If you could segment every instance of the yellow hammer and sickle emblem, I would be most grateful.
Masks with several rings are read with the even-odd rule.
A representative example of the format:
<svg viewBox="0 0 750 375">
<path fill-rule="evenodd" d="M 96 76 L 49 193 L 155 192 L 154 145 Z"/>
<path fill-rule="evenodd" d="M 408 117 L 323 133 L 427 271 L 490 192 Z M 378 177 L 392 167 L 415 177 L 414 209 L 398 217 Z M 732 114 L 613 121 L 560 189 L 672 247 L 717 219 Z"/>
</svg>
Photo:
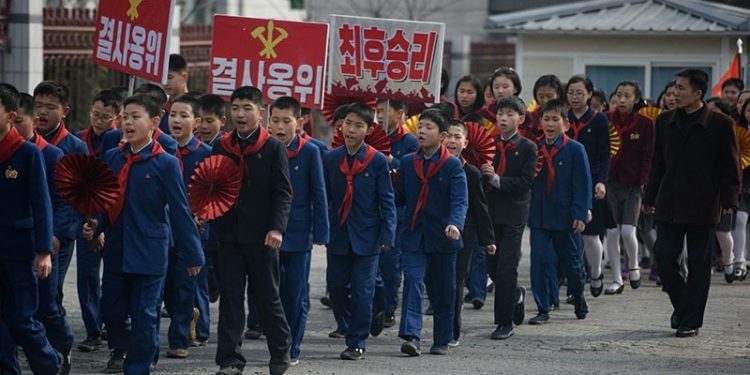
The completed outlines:
<svg viewBox="0 0 750 375">
<path fill-rule="evenodd" d="M 130 4 L 130 8 L 128 10 L 126 14 L 130 19 L 130 20 L 134 20 L 138 18 L 139 17 L 138 8 L 140 5 L 144 0 L 128 0 Z"/>
<path fill-rule="evenodd" d="M 287 31 L 280 27 L 274 27 L 273 21 L 269 20 L 267 27 L 260 26 L 256 28 L 251 32 L 251 36 L 255 39 L 259 39 L 265 48 L 259 53 L 261 57 L 272 59 L 277 57 L 277 54 L 274 49 L 279 43 L 288 37 Z M 278 35 L 274 38 L 274 31 L 278 31 Z M 267 31 L 267 35 L 262 34 Z"/>
</svg>

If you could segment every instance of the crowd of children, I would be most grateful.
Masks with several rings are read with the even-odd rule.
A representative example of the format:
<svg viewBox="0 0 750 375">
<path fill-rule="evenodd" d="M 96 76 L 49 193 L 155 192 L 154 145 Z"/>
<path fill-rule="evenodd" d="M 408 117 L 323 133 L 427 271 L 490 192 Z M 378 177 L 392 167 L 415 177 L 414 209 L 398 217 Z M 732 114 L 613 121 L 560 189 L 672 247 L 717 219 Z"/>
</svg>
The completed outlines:
<svg viewBox="0 0 750 375">
<path fill-rule="evenodd" d="M 159 360 L 160 314 L 170 317 L 167 358 L 187 358 L 191 346 L 205 346 L 210 336 L 210 304 L 219 301 L 216 360 L 219 375 L 241 374 L 247 362 L 241 350 L 242 339 L 266 336 L 272 375 L 299 364 L 310 303 L 309 277 L 314 243 L 327 250 L 326 293 L 338 327 L 329 336 L 344 338 L 343 360 L 364 360 L 367 340 L 399 322 L 400 351 L 408 356 L 421 356 L 423 314 L 434 315 L 430 354 L 445 355 L 460 344 L 462 304 L 483 308 L 490 279 L 494 288 L 494 329 L 490 339 L 508 339 L 525 319 L 526 288 L 517 282 L 524 230 L 529 227 L 532 296 L 538 310 L 528 324 L 545 324 L 560 305 L 559 288 L 564 283 L 577 320 L 587 318 L 586 282 L 591 296 L 623 294 L 625 279 L 633 290 L 641 285 L 641 268 L 650 267 L 675 307 L 670 322 L 678 337 L 695 336 L 702 324 L 712 263 L 716 257 L 728 283 L 745 279 L 748 191 L 739 187 L 750 178 L 740 169 L 733 125 L 749 130 L 750 94 L 739 79 L 724 82 L 724 97 L 704 102 L 709 77 L 702 70 L 681 70 L 655 103 L 647 103 L 637 82 L 621 81 L 608 100 L 587 76 L 575 75 L 564 84 L 554 75 L 542 75 L 533 86 L 533 111 L 521 98 L 521 80 L 513 68 L 499 68 L 485 85 L 476 76 L 463 76 L 455 86 L 455 103 L 446 98 L 447 74 L 443 78 L 441 103 L 420 111 L 414 135 L 403 126 L 410 106 L 399 100 L 379 100 L 375 109 L 359 102 L 337 108 L 333 126 L 342 133 L 343 145 L 333 149 L 302 131 L 307 116 L 296 99 L 282 96 L 266 107 L 261 90 L 247 86 L 235 89 L 228 103 L 217 95 L 188 93 L 186 63 L 180 55 L 171 55 L 168 85 L 142 84 L 126 99 L 115 88 L 97 92 L 90 107 L 90 126 L 74 135 L 67 131 L 70 92 L 61 82 L 42 81 L 29 96 L 4 83 L 0 89 L 0 232 L 6 242 L 0 256 L 0 373 L 19 374 L 16 344 L 22 348 L 34 374 L 70 373 L 74 340 L 62 303 L 64 280 L 75 248 L 78 298 L 86 334 L 75 346 L 82 351 L 100 350 L 105 339 L 111 352 L 107 373 L 148 374 Z M 58 194 L 54 181 L 55 164 L 68 153 L 98 156 L 117 175 L 119 194 L 114 208 L 102 216 L 86 219 Z M 236 203 L 221 218 L 205 223 L 189 210 L 187 189 L 197 165 L 212 155 L 224 155 L 238 164 L 242 180 Z M 494 137 L 493 161 L 474 166 L 461 155 L 469 145 L 470 122 L 486 128 Z M 376 126 L 383 126 L 391 142 L 388 156 L 365 142 Z M 647 105 L 664 112 L 657 117 L 641 114 Z M 604 286 L 606 267 L 612 284 Z M 430 311 L 422 311 L 425 295 Z"/>
</svg>

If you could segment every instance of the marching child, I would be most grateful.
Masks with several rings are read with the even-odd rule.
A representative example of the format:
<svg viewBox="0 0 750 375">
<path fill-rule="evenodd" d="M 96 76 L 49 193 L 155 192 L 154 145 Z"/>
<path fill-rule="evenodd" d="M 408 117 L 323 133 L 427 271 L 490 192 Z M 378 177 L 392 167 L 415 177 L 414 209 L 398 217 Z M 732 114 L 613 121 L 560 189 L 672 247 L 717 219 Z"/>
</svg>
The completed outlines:
<svg viewBox="0 0 750 375">
<path fill-rule="evenodd" d="M 585 277 L 582 259 L 580 255 L 580 234 L 585 228 L 591 204 L 592 189 L 589 165 L 584 147 L 564 134 L 568 126 L 568 109 L 564 102 L 557 100 L 550 100 L 542 109 L 542 122 L 544 134 L 538 145 L 540 157 L 541 167 L 532 185 L 532 193 L 529 218 L 531 254 L 531 274 L 532 290 L 539 314 L 529 320 L 529 324 L 545 324 L 549 319 L 551 289 L 557 276 L 557 263 L 559 259 L 566 274 L 570 291 L 575 307 L 575 314 L 578 319 L 585 319 L 588 309 L 583 292 Z"/>
<path fill-rule="evenodd" d="M 420 150 L 402 157 L 397 187 L 400 203 L 405 204 L 407 221 L 400 233 L 404 278 L 402 310 L 399 337 L 405 340 L 401 347 L 401 352 L 410 356 L 421 356 L 422 304 L 425 281 L 430 284 L 430 300 L 434 308 L 434 338 L 430 353 L 444 355 L 448 353 L 448 345 L 453 339 L 454 302 L 455 294 L 456 254 L 463 246 L 461 234 L 468 208 L 468 200 L 466 176 L 459 159 L 451 155 L 447 148 L 441 144 L 449 129 L 448 120 L 438 110 L 430 109 L 421 113 L 417 134 Z M 425 272 L 429 266 L 431 276 L 425 280 Z"/>
<path fill-rule="evenodd" d="M 202 142 L 213 147 L 224 134 L 223 130 L 227 122 L 226 111 L 226 104 L 223 98 L 217 95 L 211 94 L 205 94 L 199 98 L 203 119 L 198 127 L 198 133 Z"/>
<path fill-rule="evenodd" d="M 386 157 L 365 143 L 365 137 L 373 131 L 374 121 L 372 110 L 364 104 L 355 103 L 346 107 L 342 129 L 344 136 L 344 145 L 328 152 L 324 158 L 324 170 L 326 175 L 330 206 L 330 240 L 328 246 L 328 263 L 326 279 L 335 315 L 342 318 L 338 329 L 345 331 L 346 348 L 339 357 L 345 360 L 363 360 L 370 328 L 375 282 L 378 270 L 379 254 L 383 251 L 388 251 L 393 247 L 395 238 L 396 216 L 392 183 Z"/>
</svg>

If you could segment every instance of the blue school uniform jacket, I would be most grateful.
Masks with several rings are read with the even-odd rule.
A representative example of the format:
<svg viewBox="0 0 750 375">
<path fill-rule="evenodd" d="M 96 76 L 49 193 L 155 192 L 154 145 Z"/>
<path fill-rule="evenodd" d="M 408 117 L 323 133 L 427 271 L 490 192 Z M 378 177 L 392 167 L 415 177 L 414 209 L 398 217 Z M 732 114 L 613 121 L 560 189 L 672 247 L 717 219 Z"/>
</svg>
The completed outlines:
<svg viewBox="0 0 750 375">
<path fill-rule="evenodd" d="M 389 167 L 391 170 L 397 172 L 400 166 L 400 158 L 416 151 L 418 147 L 417 139 L 412 133 L 407 133 L 404 137 L 397 141 L 394 141 L 397 132 L 395 131 L 388 135 L 391 140 L 390 152 L 392 157 Z M 401 206 L 397 207 L 398 221 L 399 225 L 408 219 L 405 216 L 405 207 Z"/>
<path fill-rule="evenodd" d="M 65 201 L 57 201 L 53 198 L 55 221 L 53 234 L 61 241 L 66 242 L 74 241 L 77 238 L 83 223 L 83 217 L 76 211 Z M 66 136 L 55 145 L 52 141 L 60 130 L 66 124 L 62 123 L 55 131 L 49 133 L 43 137 L 50 144 L 57 147 L 63 151 L 64 155 L 73 154 L 88 154 L 88 147 L 83 141 L 71 133 Z"/>
<path fill-rule="evenodd" d="M 167 267 L 167 255 L 170 235 L 169 220 L 181 256 L 190 267 L 203 265 L 204 259 L 197 229 L 187 203 L 186 193 L 177 158 L 165 152 L 155 156 L 150 156 L 154 142 L 139 152 L 144 161 L 135 163 L 131 166 L 124 205 L 116 223 L 106 223 L 106 241 L 104 251 L 105 271 L 165 276 Z M 117 175 L 125 164 L 127 153 L 131 150 L 129 146 L 125 150 L 113 149 L 105 152 L 103 159 Z"/>
<path fill-rule="evenodd" d="M 328 148 L 326 144 L 320 140 L 312 137 L 311 137 L 306 140 L 316 146 L 318 149 L 321 160 L 328 151 Z"/>
<path fill-rule="evenodd" d="M 0 260 L 32 260 L 37 253 L 50 252 L 53 226 L 53 215 L 46 177 L 45 162 L 42 152 L 33 143 L 25 142 L 9 159 L 0 164 L 0 228 Z"/>
<path fill-rule="evenodd" d="M 84 130 L 79 131 L 75 134 L 77 138 L 81 139 L 87 146 L 88 153 L 99 157 L 108 149 L 104 147 L 104 139 L 107 134 L 115 129 L 105 131 L 102 135 L 96 135 L 92 130 L 90 133 L 91 146 L 89 149 L 88 145 L 89 146 L 83 138 Z"/>
<path fill-rule="evenodd" d="M 281 251 L 296 252 L 307 251 L 311 250 L 313 243 L 327 243 L 329 239 L 328 201 L 326 195 L 325 181 L 320 154 L 320 149 L 308 140 L 295 158 L 289 158 L 289 172 L 293 196 L 286 230 L 281 247 Z M 296 151 L 300 140 L 300 136 L 295 136 L 288 148 Z"/>
<path fill-rule="evenodd" d="M 47 144 L 45 148 L 41 150 L 44 159 L 48 189 L 50 194 L 50 198 L 53 210 L 53 233 L 58 239 L 67 237 L 62 232 L 68 228 L 66 207 L 69 207 L 67 203 L 58 193 L 55 186 L 54 176 L 57 163 L 64 155 L 64 152 L 59 148 L 51 144 Z M 29 141 L 34 144 L 34 138 L 40 136 L 35 134 Z"/>
<path fill-rule="evenodd" d="M 344 226 L 340 224 L 339 208 L 341 207 L 346 188 L 346 181 L 344 175 L 340 172 L 339 165 L 342 159 L 348 157 L 346 146 L 341 146 L 325 154 L 324 161 L 324 168 L 328 193 L 330 226 L 330 240 L 328 246 L 328 252 L 339 255 L 346 255 L 350 247 L 355 254 L 366 256 L 378 254 L 382 244 L 393 246 L 395 241 L 396 215 L 393 189 L 386 157 L 382 153 L 377 153 L 364 171 L 353 178 L 353 198 L 352 207 Z M 365 161 L 365 145 L 354 156 L 361 161 Z"/>
<path fill-rule="evenodd" d="M 448 225 L 455 225 L 459 230 L 463 231 L 468 205 L 467 179 L 461 162 L 458 158 L 451 156 L 433 177 L 428 180 L 429 191 L 426 203 L 416 218 L 416 222 L 412 231 L 412 218 L 421 188 L 421 183 L 416 174 L 414 161 L 415 157 L 424 160 L 423 149 L 405 156 L 401 158 L 399 171 L 398 188 L 399 203 L 405 205 L 405 223 L 400 229 L 401 251 L 423 251 L 427 253 L 437 253 L 457 251 L 463 247 L 463 238 L 453 241 L 448 239 L 445 234 L 445 230 Z M 439 150 L 429 159 L 431 163 L 438 163 L 440 159 L 440 154 Z"/>
<path fill-rule="evenodd" d="M 587 223 L 588 212 L 592 204 L 592 183 L 587 155 L 583 145 L 570 138 L 568 142 L 553 158 L 553 162 L 555 169 L 555 179 L 551 192 L 547 192 L 547 168 L 544 162 L 532 185 L 532 195 L 530 207 L 529 228 L 560 231 L 572 230 L 573 220 L 580 220 Z M 561 136 L 553 144 L 560 149 L 564 138 Z M 538 148 L 546 147 L 546 140 L 542 139 L 538 144 Z"/>
<path fill-rule="evenodd" d="M 105 151 L 118 148 L 123 134 L 121 129 L 116 129 L 107 132 L 104 136 L 103 141 L 103 147 Z M 177 150 L 178 146 L 177 142 L 171 136 L 166 133 L 162 132 L 159 136 L 155 138 L 160 144 L 166 152 L 172 155 L 176 155 Z"/>
</svg>

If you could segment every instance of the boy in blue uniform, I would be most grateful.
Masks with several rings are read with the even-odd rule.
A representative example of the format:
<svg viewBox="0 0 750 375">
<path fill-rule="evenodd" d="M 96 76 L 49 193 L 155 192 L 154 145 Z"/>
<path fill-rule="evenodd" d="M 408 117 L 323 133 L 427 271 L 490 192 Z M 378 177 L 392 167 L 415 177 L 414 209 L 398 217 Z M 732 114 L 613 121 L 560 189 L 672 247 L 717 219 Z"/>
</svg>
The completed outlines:
<svg viewBox="0 0 750 375">
<path fill-rule="evenodd" d="M 391 251 L 380 255 L 380 271 L 376 284 L 374 306 L 374 321 L 378 324 L 372 325 L 377 328 L 380 323 L 379 319 L 383 319 L 382 324 L 386 327 L 392 327 L 395 323 L 395 312 L 398 301 L 398 293 L 402 277 L 401 250 L 397 236 L 395 245 Z M 390 141 L 391 151 L 388 157 L 390 171 L 393 174 L 398 172 L 401 157 L 416 151 L 418 146 L 416 137 L 403 127 L 406 107 L 406 102 L 395 100 L 379 100 L 377 104 L 377 114 L 379 124 L 384 124 L 387 120 L 387 131 Z M 397 207 L 397 234 L 405 222 L 404 207 Z M 388 105 L 388 119 L 384 118 L 386 105 Z M 385 312 L 382 318 L 377 317 L 379 312 Z M 377 330 L 371 333 L 376 336 Z"/>
<path fill-rule="evenodd" d="M 280 250 L 280 295 L 286 318 L 290 326 L 292 341 L 290 352 L 290 362 L 293 367 L 299 362 L 300 348 L 304 335 L 309 307 L 308 294 L 308 281 L 311 263 L 311 252 L 313 243 L 320 245 L 328 243 L 329 233 L 328 206 L 321 158 L 318 147 L 296 134 L 301 120 L 301 108 L 299 102 L 291 97 L 280 97 L 270 106 L 269 129 L 270 133 L 286 145 L 293 196 L 290 212 L 290 218 Z"/>
<path fill-rule="evenodd" d="M 109 332 L 108 343 L 113 352 L 107 366 L 108 371 L 124 370 L 125 374 L 149 374 L 152 362 L 157 354 L 159 345 L 158 326 L 159 315 L 157 306 L 161 298 L 167 266 L 170 231 L 167 222 L 171 223 L 175 239 L 187 266 L 186 272 L 191 276 L 197 275 L 203 263 L 203 255 L 197 229 L 189 208 L 178 159 L 166 153 L 159 143 L 153 140 L 152 134 L 159 124 L 161 108 L 153 98 L 143 95 L 137 95 L 124 100 L 123 129 L 127 143 L 120 148 L 107 151 L 102 158 L 118 176 L 120 187 L 119 199 L 102 222 L 92 227 L 85 223 L 83 233 L 87 240 L 92 239 L 96 231 L 106 230 L 106 240 L 104 248 L 104 271 L 102 283 L 102 315 Z M 131 320 L 130 330 L 127 325 L 128 316 Z"/>
<path fill-rule="evenodd" d="M 564 134 L 568 124 L 568 108 L 561 100 L 555 99 L 547 102 L 542 108 L 542 118 L 543 136 L 538 145 L 539 149 L 541 168 L 532 185 L 532 195 L 530 207 L 529 226 L 531 230 L 531 275 L 532 291 L 539 313 L 529 320 L 529 324 L 543 324 L 549 320 L 550 284 L 556 279 L 557 259 L 561 262 L 567 276 L 569 291 L 573 298 L 575 309 L 575 314 L 578 319 L 585 319 L 588 309 L 583 293 L 585 278 L 580 246 L 580 235 L 585 228 L 592 202 L 592 186 L 588 159 L 584 147 Z"/>
<path fill-rule="evenodd" d="M 225 133 L 223 129 L 227 122 L 226 111 L 226 103 L 222 97 L 212 94 L 203 94 L 199 99 L 201 106 L 202 120 L 197 130 L 197 134 L 200 138 L 202 142 L 207 144 L 213 147 Z"/>
<path fill-rule="evenodd" d="M 134 90 L 133 95 L 144 95 L 149 96 L 155 99 L 162 109 L 167 101 L 167 96 L 163 89 L 159 86 L 151 83 L 144 83 Z M 153 133 L 153 139 L 157 141 L 167 153 L 177 156 L 177 142 L 160 128 L 156 128 Z M 103 138 L 103 147 L 105 151 L 119 147 L 128 137 L 123 137 L 123 129 L 116 129 L 106 133 Z M 169 116 L 162 110 L 159 116 L 162 118 Z"/>
<path fill-rule="evenodd" d="M 4 87 L 0 92 L 0 205 L 3 209 L 0 219 L 0 237 L 4 241 L 0 257 L 0 317 L 11 339 L 22 347 L 31 367 L 32 372 L 40 374 L 57 374 L 61 367 L 62 358 L 50 344 L 45 335 L 45 330 L 41 323 L 34 318 L 38 303 L 37 278 L 44 279 L 50 275 L 52 264 L 51 259 L 53 231 L 53 215 L 42 151 L 33 144 L 23 139 L 11 124 L 15 120 L 18 100 L 17 94 Z M 2 355 L 4 361 L 0 365 L 6 366 L 14 360 Z M 14 365 L 10 364 L 8 371 L 14 371 Z"/>
<path fill-rule="evenodd" d="M 483 188 L 479 169 L 465 160 L 462 156 L 462 152 L 468 144 L 468 131 L 465 125 L 457 120 L 449 120 L 449 129 L 442 142 L 451 154 L 461 160 L 467 181 L 468 207 L 466 218 L 464 224 L 463 239 L 464 247 L 457 252 L 455 282 L 456 290 L 454 301 L 453 335 L 449 346 L 454 347 L 458 346 L 462 326 L 461 313 L 463 306 L 463 299 L 459 292 L 464 286 L 470 265 L 472 254 L 477 247 L 489 254 L 494 254 L 496 250 L 492 221 L 490 216 L 487 198 Z"/>
<path fill-rule="evenodd" d="M 36 118 L 38 118 L 37 131 L 47 142 L 61 149 L 65 155 L 78 153 L 87 155 L 88 151 L 84 142 L 67 131 L 64 120 L 70 109 L 68 105 L 70 98 L 69 89 L 61 83 L 54 81 L 43 81 L 35 87 L 33 95 L 35 103 Z M 52 241 L 53 251 L 58 251 L 58 283 L 57 300 L 62 309 L 63 289 L 64 281 L 72 258 L 78 231 L 82 222 L 82 217 L 66 202 L 54 211 L 62 218 L 55 227 Z"/>
<path fill-rule="evenodd" d="M 388 251 L 392 248 L 395 238 L 396 215 L 393 191 L 386 157 L 364 142 L 366 136 L 372 132 L 373 120 L 372 110 L 364 104 L 355 103 L 347 107 L 345 119 L 342 126 L 345 144 L 327 153 L 324 158 L 324 168 L 326 175 L 330 207 L 330 241 L 328 245 L 328 262 L 326 279 L 335 315 L 342 318 L 340 329 L 346 332 L 346 348 L 339 357 L 345 360 L 360 360 L 364 358 L 371 319 L 375 279 L 377 274 L 380 251 Z M 349 288 L 352 297 L 349 301 Z"/>
<path fill-rule="evenodd" d="M 209 315 L 207 282 L 205 269 L 201 269 L 201 273 L 195 277 L 189 276 L 186 272 L 185 258 L 178 255 L 182 249 L 174 248 L 169 250 L 169 264 L 165 284 L 164 302 L 171 319 L 168 333 L 169 349 L 166 357 L 175 358 L 186 358 L 188 354 L 188 348 L 194 339 L 204 343 L 208 337 Z M 207 157 L 211 155 L 211 147 L 203 143 L 193 135 L 196 129 L 202 121 L 199 101 L 191 97 L 185 96 L 177 99 L 172 103 L 169 115 L 169 124 L 170 132 L 179 145 L 177 155 L 182 175 L 183 186 L 186 191 L 197 164 Z M 191 337 L 191 321 L 201 318 L 201 335 L 197 337 Z M 207 233 L 201 222 L 200 227 L 202 242 L 208 239 Z M 193 312 L 197 302 L 198 312 Z"/>
<path fill-rule="evenodd" d="M 76 255 L 77 265 L 77 288 L 82 317 L 86 333 L 86 339 L 78 344 L 78 349 L 85 352 L 98 350 L 101 345 L 102 324 L 101 313 L 101 281 L 100 274 L 102 258 L 101 248 L 92 248 L 88 241 L 78 239 Z M 104 151 L 103 138 L 109 132 L 117 129 L 116 125 L 121 119 L 122 99 L 116 91 L 110 90 L 101 90 L 94 97 L 90 113 L 90 126 L 86 129 L 79 132 L 75 135 L 85 142 L 90 155 L 101 157 Z"/>
<path fill-rule="evenodd" d="M 464 246 L 461 236 L 468 208 L 467 180 L 461 161 L 450 153 L 441 143 L 449 128 L 448 121 L 439 110 L 431 109 L 423 112 L 420 116 L 417 135 L 420 149 L 401 158 L 397 189 L 399 200 L 406 208 L 407 223 L 400 232 L 404 278 L 401 319 L 399 337 L 405 340 L 401 347 L 401 352 L 410 356 L 421 356 L 420 342 L 422 326 L 422 303 L 424 290 L 425 272 L 429 266 L 430 300 L 434 309 L 434 338 L 430 353 L 444 355 L 453 336 L 454 300 L 455 296 L 456 252 Z"/>
</svg>

